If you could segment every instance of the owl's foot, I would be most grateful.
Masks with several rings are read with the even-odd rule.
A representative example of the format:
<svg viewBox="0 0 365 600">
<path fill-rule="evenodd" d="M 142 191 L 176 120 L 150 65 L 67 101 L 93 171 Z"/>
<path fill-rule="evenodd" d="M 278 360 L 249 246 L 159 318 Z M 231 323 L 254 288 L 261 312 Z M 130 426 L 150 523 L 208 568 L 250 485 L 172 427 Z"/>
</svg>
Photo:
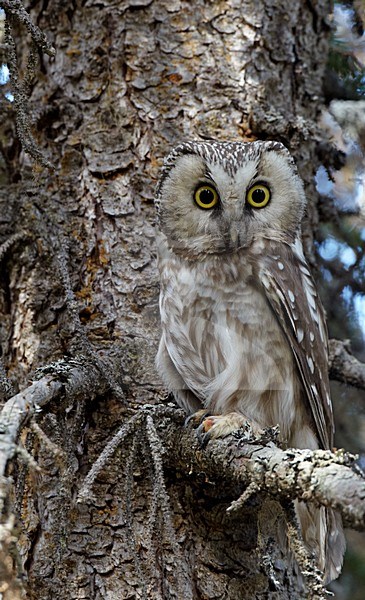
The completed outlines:
<svg viewBox="0 0 365 600">
<path fill-rule="evenodd" d="M 244 437 L 249 441 L 262 438 L 264 431 L 259 425 L 251 420 L 250 421 L 242 414 L 236 412 L 232 412 L 224 415 L 202 415 L 203 419 L 200 424 L 197 430 L 198 439 L 204 447 L 208 442 L 211 439 L 223 438 L 239 430 L 242 431 Z"/>
<path fill-rule="evenodd" d="M 205 418 L 209 416 L 210 412 L 205 409 L 201 409 L 188 416 L 185 420 L 184 425 L 186 427 L 190 426 L 195 427 L 197 427 L 201 425 Z"/>
</svg>

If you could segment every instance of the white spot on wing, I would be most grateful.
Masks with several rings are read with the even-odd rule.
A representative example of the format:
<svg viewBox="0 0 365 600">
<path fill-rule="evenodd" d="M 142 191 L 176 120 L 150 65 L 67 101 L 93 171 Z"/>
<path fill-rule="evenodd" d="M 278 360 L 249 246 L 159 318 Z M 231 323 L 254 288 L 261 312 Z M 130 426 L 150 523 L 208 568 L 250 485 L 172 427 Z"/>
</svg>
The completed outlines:
<svg viewBox="0 0 365 600">
<path fill-rule="evenodd" d="M 314 373 L 314 364 L 312 358 L 307 355 L 307 362 L 309 367 L 312 374 Z"/>
<path fill-rule="evenodd" d="M 308 292 L 307 293 L 307 298 L 310 305 L 315 312 L 317 307 L 316 303 L 315 298 L 312 292 L 312 290 L 309 290 L 307 287 Z"/>
<path fill-rule="evenodd" d="M 298 237 L 291 246 L 294 253 L 299 259 L 300 263 L 299 266 L 302 276 L 303 288 L 307 299 L 309 311 L 311 316 L 311 319 L 318 325 L 321 339 L 324 344 L 326 343 L 326 333 L 318 313 L 317 298 L 317 294 L 311 278 L 310 272 L 305 261 L 301 240 Z M 314 341 L 314 337 L 313 333 L 310 333 L 310 339 L 312 343 Z"/>
<path fill-rule="evenodd" d="M 288 292 L 289 298 L 292 303 L 294 303 L 295 299 L 294 293 L 290 290 L 288 290 Z"/>
<path fill-rule="evenodd" d="M 310 277 L 310 273 L 308 269 L 302 264 L 300 264 L 300 269 L 303 274 L 309 277 Z"/>
<path fill-rule="evenodd" d="M 311 319 L 319 326 L 321 338 L 323 343 L 325 343 L 325 337 L 323 329 L 321 325 L 317 309 L 316 293 L 311 281 L 308 277 L 304 276 L 302 278 L 303 288 L 307 299 L 309 311 L 311 316 Z"/>
<path fill-rule="evenodd" d="M 300 260 L 304 262 L 305 261 L 304 257 L 303 248 L 301 241 L 298 237 L 295 241 L 291 246 L 294 252 Z"/>
<path fill-rule="evenodd" d="M 262 274 L 262 276 L 261 280 L 265 288 L 269 290 L 271 286 L 270 287 L 270 282 L 268 278 L 267 278 L 265 274 Z"/>
<path fill-rule="evenodd" d="M 278 268 L 281 270 L 285 269 L 284 268 L 284 266 L 282 262 L 280 261 L 276 264 L 278 264 Z"/>
<path fill-rule="evenodd" d="M 303 329 L 299 328 L 298 327 L 297 334 L 297 339 L 299 343 L 301 343 L 304 337 L 304 333 Z"/>
</svg>

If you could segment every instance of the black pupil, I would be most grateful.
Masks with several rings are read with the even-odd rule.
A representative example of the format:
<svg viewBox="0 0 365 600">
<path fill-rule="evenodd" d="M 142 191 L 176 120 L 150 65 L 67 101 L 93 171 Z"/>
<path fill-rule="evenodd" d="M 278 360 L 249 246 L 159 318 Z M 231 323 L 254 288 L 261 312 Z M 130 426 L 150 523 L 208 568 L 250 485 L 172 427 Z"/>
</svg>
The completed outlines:
<svg viewBox="0 0 365 600">
<path fill-rule="evenodd" d="M 254 190 L 252 193 L 252 199 L 255 203 L 259 204 L 263 202 L 265 200 L 266 196 L 265 192 L 264 190 L 259 188 L 259 189 Z"/>
<path fill-rule="evenodd" d="M 208 189 L 203 189 L 200 191 L 199 198 L 199 199 L 202 204 L 206 204 L 209 205 L 214 199 L 214 194 L 212 190 Z"/>
</svg>

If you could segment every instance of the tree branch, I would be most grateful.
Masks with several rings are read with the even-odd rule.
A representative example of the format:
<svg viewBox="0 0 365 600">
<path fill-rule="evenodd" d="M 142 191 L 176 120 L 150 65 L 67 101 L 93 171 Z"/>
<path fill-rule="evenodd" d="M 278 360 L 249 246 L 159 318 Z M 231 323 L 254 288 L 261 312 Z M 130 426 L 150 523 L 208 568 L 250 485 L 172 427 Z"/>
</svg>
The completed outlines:
<svg viewBox="0 0 365 600">
<path fill-rule="evenodd" d="M 108 386 L 104 378 L 100 376 L 97 369 L 81 358 L 80 360 L 60 361 L 47 367 L 48 374 L 8 400 L 2 409 L 0 415 L 0 515 L 3 511 L 5 498 L 7 497 L 9 480 L 5 476 L 7 466 L 17 452 L 17 440 L 22 427 L 26 420 L 52 401 L 57 400 L 65 394 L 81 394 L 85 397 L 93 397 L 106 392 Z"/>
<path fill-rule="evenodd" d="M 55 56 L 55 50 L 47 40 L 46 36 L 37 26 L 33 24 L 29 15 L 25 10 L 20 0 L 0 0 L 0 7 L 5 10 L 6 17 L 4 29 L 5 39 L 6 60 L 10 75 L 10 85 L 14 98 L 15 113 L 17 132 L 24 150 L 27 152 L 40 164 L 53 170 L 54 167 L 37 144 L 32 133 L 31 122 L 31 112 L 29 106 L 28 97 L 30 92 L 31 84 L 34 78 L 37 61 L 37 48 L 51 56 Z M 27 27 L 32 39 L 28 56 L 25 72 L 22 80 L 20 79 L 15 41 L 12 32 L 12 23 L 14 20 L 22 23 Z"/>
<path fill-rule="evenodd" d="M 365 364 L 356 359 L 351 353 L 350 351 L 348 342 L 331 339 L 329 343 L 330 378 L 348 384 L 361 389 L 365 389 Z"/>
<path fill-rule="evenodd" d="M 100 471 L 105 467 L 120 443 L 135 447 L 136 436 L 144 429 L 148 438 L 153 459 L 155 475 L 159 482 L 156 489 L 164 492 L 158 500 L 159 510 L 170 515 L 163 474 L 163 466 L 171 467 L 187 478 L 195 478 L 200 481 L 203 473 L 205 482 L 210 480 L 219 489 L 232 490 L 232 498 L 237 497 L 228 507 L 228 511 L 239 510 L 250 496 L 259 492 L 272 496 L 285 510 L 290 500 L 298 499 L 319 505 L 330 506 L 341 512 L 345 525 L 358 529 L 365 529 L 365 479 L 353 462 L 356 458 L 343 452 L 317 451 L 278 448 L 269 438 L 277 435 L 277 428 L 268 429 L 260 439 L 254 438 L 250 426 L 222 440 L 210 442 L 203 451 L 194 429 L 183 427 L 186 414 L 172 403 L 144 406 L 127 421 L 107 445 L 87 476 L 80 492 L 87 490 L 91 498 L 93 482 Z M 60 361 L 43 369 L 47 374 L 23 391 L 7 401 L 0 415 L 0 507 L 3 523 L 0 527 L 0 539 L 9 540 L 4 546 L 5 558 L 16 538 L 13 528 L 14 521 L 8 501 L 12 480 L 5 477 L 7 465 L 18 451 L 17 441 L 22 425 L 33 414 L 64 395 L 77 395 L 85 398 L 105 393 L 109 386 L 95 366 L 82 360 L 72 359 L 68 362 Z M 300 565 L 312 598 L 324 600 L 321 580 L 309 556 L 303 555 Z M 302 557 L 301 548 L 294 553 L 298 561 Z M 179 549 L 173 536 L 174 554 Z M 295 530 L 291 537 L 296 539 Z"/>
<path fill-rule="evenodd" d="M 238 485 L 243 489 L 248 485 L 252 485 L 255 491 L 259 490 L 274 496 L 278 500 L 298 499 L 319 505 L 330 506 L 339 511 L 342 515 L 345 525 L 358 530 L 365 530 L 365 478 L 355 464 L 355 457 L 340 450 L 335 452 L 320 450 L 279 449 L 273 442 L 264 443 L 259 440 L 247 443 L 245 436 L 230 436 L 222 440 L 210 442 L 206 449 L 202 450 L 193 431 L 179 428 L 174 430 L 169 423 L 163 421 L 157 424 L 157 430 L 163 442 L 166 453 L 165 461 L 190 477 L 203 472 L 207 479 L 233 486 Z M 230 509 L 234 510 L 238 506 L 234 502 Z"/>
<path fill-rule="evenodd" d="M 203 472 L 207 478 L 236 488 L 241 494 L 249 484 L 252 492 L 261 491 L 274 496 L 278 501 L 298 498 L 303 501 L 333 507 L 341 513 L 346 526 L 361 530 L 365 529 L 365 479 L 354 463 L 356 458 L 341 451 L 334 452 L 319 450 L 280 449 L 266 438 L 256 439 L 241 432 L 221 440 L 209 443 L 206 449 L 202 449 L 193 430 L 182 427 L 185 416 L 184 411 L 170 406 L 148 406 L 141 411 L 141 418 L 145 419 L 146 411 L 153 417 L 157 433 L 163 444 L 165 465 L 181 471 L 188 478 Z M 54 369 L 58 376 L 47 375 L 6 402 L 0 416 L 0 478 L 4 477 L 6 466 L 16 453 L 16 441 L 22 425 L 27 417 L 64 393 L 80 394 L 86 397 L 104 393 L 108 386 L 94 366 L 71 361 L 71 365 L 63 362 L 60 375 L 60 362 Z M 240 503 L 234 502 L 230 510 L 239 507 Z M 5 497 L 2 489 L 1 498 Z"/>
<path fill-rule="evenodd" d="M 26 26 L 34 42 L 42 51 L 50 56 L 55 56 L 55 50 L 48 41 L 45 34 L 33 23 L 29 15 L 20 0 L 0 0 L 0 7 L 4 9 L 6 13 L 15 17 Z"/>
</svg>

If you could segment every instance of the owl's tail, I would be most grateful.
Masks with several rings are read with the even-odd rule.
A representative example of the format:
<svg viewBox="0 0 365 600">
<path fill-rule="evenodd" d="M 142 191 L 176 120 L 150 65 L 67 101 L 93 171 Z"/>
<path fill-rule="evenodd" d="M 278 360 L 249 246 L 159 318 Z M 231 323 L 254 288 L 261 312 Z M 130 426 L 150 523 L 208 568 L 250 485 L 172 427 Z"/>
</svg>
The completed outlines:
<svg viewBox="0 0 365 600">
<path fill-rule="evenodd" d="M 341 571 L 346 544 L 342 524 L 342 520 L 340 515 L 332 509 L 323 507 L 318 508 L 301 502 L 296 502 L 296 510 L 300 524 L 304 542 L 309 551 L 317 556 L 319 568 L 324 572 L 324 585 L 338 577 Z"/>
</svg>

